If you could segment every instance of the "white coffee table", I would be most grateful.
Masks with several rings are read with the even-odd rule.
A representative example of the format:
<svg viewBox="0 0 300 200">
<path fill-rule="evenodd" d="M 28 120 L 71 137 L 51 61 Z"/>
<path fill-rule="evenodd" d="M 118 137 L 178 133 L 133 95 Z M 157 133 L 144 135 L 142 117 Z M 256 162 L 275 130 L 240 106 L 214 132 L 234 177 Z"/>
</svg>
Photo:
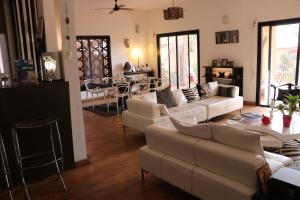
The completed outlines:
<svg viewBox="0 0 300 200">
<path fill-rule="evenodd" d="M 261 118 L 251 119 L 247 118 L 239 121 L 231 120 L 230 118 L 227 122 L 227 125 L 231 127 L 248 130 L 256 132 L 260 134 L 263 146 L 268 147 L 276 147 L 281 148 L 282 146 L 283 141 L 286 141 L 296 139 L 300 139 L 300 118 L 299 114 L 295 114 L 293 115 L 293 119 L 289 128 L 284 128 L 283 125 L 282 115 L 280 112 L 276 112 L 273 117 L 271 121 L 271 124 L 267 125 L 263 125 L 261 121 Z"/>
</svg>

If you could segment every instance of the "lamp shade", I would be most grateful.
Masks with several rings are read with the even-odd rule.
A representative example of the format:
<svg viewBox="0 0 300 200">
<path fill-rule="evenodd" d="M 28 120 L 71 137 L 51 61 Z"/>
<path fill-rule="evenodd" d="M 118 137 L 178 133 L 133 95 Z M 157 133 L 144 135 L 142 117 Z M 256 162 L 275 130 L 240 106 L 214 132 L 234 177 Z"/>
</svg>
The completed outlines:
<svg viewBox="0 0 300 200">
<path fill-rule="evenodd" d="M 170 7 L 165 10 L 164 11 L 164 19 L 167 20 L 175 20 L 181 18 L 183 18 L 184 14 L 183 13 L 183 8 L 179 7 Z"/>
</svg>

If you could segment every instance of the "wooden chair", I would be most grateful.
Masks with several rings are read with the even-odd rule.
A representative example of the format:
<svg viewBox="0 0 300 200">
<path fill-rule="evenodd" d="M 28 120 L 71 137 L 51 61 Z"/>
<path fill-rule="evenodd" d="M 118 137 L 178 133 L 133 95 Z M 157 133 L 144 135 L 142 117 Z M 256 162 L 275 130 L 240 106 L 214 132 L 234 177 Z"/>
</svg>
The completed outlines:
<svg viewBox="0 0 300 200">
<path fill-rule="evenodd" d="M 100 98 L 102 96 L 106 102 L 107 108 L 107 112 L 109 112 L 109 102 L 107 98 L 107 94 L 106 92 L 107 90 L 103 88 L 100 88 L 98 87 L 95 79 L 86 79 L 88 80 L 84 80 L 84 82 L 86 89 L 86 95 L 87 105 L 88 103 L 88 98 L 89 92 L 92 96 L 92 105 L 94 110 L 95 104 L 95 97 L 97 101 L 99 97 L 100 94 Z"/>
</svg>

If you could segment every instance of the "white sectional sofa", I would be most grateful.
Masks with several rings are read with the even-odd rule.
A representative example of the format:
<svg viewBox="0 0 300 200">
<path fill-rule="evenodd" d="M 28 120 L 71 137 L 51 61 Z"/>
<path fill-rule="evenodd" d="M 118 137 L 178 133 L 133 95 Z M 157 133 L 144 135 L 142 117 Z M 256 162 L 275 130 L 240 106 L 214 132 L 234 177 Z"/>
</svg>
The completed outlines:
<svg viewBox="0 0 300 200">
<path fill-rule="evenodd" d="M 184 103 L 176 107 L 173 107 L 166 110 L 162 108 L 162 106 L 154 102 L 148 102 L 140 98 L 129 99 L 127 103 L 128 109 L 122 113 L 122 122 L 125 131 L 125 127 L 129 127 L 142 132 L 145 132 L 145 128 L 150 125 L 163 121 L 172 117 L 180 119 L 184 121 L 187 120 L 187 121 L 196 120 L 199 122 L 209 120 L 215 117 L 237 110 L 241 110 L 243 107 L 243 97 L 239 96 L 239 88 L 235 86 L 224 86 L 227 87 L 232 87 L 234 88 L 232 97 L 210 96 L 209 98 L 202 100 L 197 100 L 190 103 Z"/>
<path fill-rule="evenodd" d="M 273 173 L 282 167 L 289 165 L 292 161 L 291 159 L 280 155 L 276 155 L 268 152 L 264 152 L 261 145 L 259 135 L 245 131 L 224 126 L 211 124 L 209 128 L 205 131 L 209 137 L 205 139 L 189 136 L 178 131 L 168 123 L 149 126 L 145 132 L 147 145 L 140 149 L 140 161 L 143 178 L 145 171 L 150 173 L 183 190 L 203 200 L 250 200 L 253 195 L 258 191 L 258 185 L 257 170 L 263 166 L 267 161 Z M 204 134 L 201 130 L 198 134 Z"/>
</svg>

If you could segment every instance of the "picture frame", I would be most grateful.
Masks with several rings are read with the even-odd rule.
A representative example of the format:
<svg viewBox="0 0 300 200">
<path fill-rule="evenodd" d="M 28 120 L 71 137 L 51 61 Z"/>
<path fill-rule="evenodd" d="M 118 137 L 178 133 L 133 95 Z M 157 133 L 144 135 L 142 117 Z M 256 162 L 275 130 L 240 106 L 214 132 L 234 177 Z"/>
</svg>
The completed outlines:
<svg viewBox="0 0 300 200">
<path fill-rule="evenodd" d="M 222 66 L 226 67 L 227 65 L 227 61 L 229 60 L 225 59 L 222 59 Z"/>
<path fill-rule="evenodd" d="M 220 67 L 223 65 L 223 59 L 217 59 L 217 65 L 215 66 Z"/>
<path fill-rule="evenodd" d="M 234 66 L 234 62 L 232 61 L 227 61 L 227 67 L 233 67 Z"/>
<path fill-rule="evenodd" d="M 215 67 L 217 66 L 218 62 L 218 61 L 219 60 L 216 59 L 212 60 L 212 66 Z"/>
<path fill-rule="evenodd" d="M 215 34 L 216 40 L 216 44 L 224 44 L 235 43 L 239 43 L 239 30 L 234 30 L 230 31 L 226 31 L 216 32 Z"/>
</svg>

